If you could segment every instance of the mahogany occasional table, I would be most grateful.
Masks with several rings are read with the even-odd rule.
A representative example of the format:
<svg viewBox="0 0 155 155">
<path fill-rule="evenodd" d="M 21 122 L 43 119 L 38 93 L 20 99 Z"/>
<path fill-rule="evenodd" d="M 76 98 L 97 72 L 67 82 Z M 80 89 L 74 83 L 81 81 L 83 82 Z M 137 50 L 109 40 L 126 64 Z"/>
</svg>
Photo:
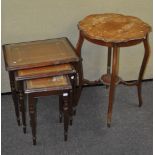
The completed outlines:
<svg viewBox="0 0 155 155">
<path fill-rule="evenodd" d="M 76 54 L 75 50 L 68 39 L 64 37 L 62 38 L 45 40 L 20 43 L 16 43 L 4 45 L 3 46 L 4 57 L 6 70 L 9 72 L 10 82 L 12 95 L 14 103 L 15 111 L 18 125 L 20 125 L 20 121 L 18 99 L 18 91 L 16 87 L 15 74 L 18 70 L 34 68 L 39 67 L 55 65 L 68 63 L 72 63 L 76 70 L 77 70 L 79 78 L 79 83 L 81 83 L 80 81 L 82 73 L 81 69 L 82 69 L 80 65 L 79 64 L 79 58 Z M 22 94 L 19 94 L 20 97 L 22 97 Z"/>
<path fill-rule="evenodd" d="M 112 116 L 112 111 L 114 95 L 115 85 L 119 83 L 122 83 L 129 86 L 133 86 L 133 85 L 137 86 L 138 90 L 139 104 L 139 108 L 142 104 L 141 89 L 141 84 L 143 75 L 148 59 L 149 53 L 148 34 L 151 30 L 150 26 L 138 18 L 136 17 L 131 16 L 127 16 L 119 14 L 110 13 L 106 13 L 104 14 L 97 14 L 89 15 L 79 22 L 78 27 L 80 31 L 79 35 L 79 39 L 77 45 L 77 51 L 79 56 L 81 56 L 81 50 L 84 39 L 96 44 L 108 47 L 108 53 L 107 74 L 102 76 L 100 79 L 104 84 L 109 85 L 110 85 L 109 100 L 107 119 L 107 126 L 110 127 Z M 142 64 L 140 69 L 139 76 L 137 81 L 133 83 L 126 82 L 122 80 L 118 76 L 118 49 L 122 47 L 127 47 L 135 45 L 143 42 L 144 46 L 145 52 Z M 111 66 L 111 59 L 112 50 L 113 50 L 112 69 Z M 93 83 L 86 80 L 84 80 L 83 83 Z M 111 69 L 111 74 L 110 72 Z"/>
</svg>

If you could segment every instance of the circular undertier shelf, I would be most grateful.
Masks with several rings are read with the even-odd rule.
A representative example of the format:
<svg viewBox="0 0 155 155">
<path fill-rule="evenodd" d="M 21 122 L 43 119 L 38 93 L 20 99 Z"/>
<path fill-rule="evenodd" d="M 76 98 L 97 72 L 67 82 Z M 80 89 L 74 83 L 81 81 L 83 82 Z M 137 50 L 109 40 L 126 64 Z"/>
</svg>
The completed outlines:
<svg viewBox="0 0 155 155">
<path fill-rule="evenodd" d="M 106 85 L 110 85 L 111 81 L 111 74 L 106 74 L 102 75 L 100 79 L 102 83 Z M 116 75 L 115 81 L 115 85 L 119 84 L 120 81 L 121 83 L 121 78 L 117 76 Z"/>
</svg>

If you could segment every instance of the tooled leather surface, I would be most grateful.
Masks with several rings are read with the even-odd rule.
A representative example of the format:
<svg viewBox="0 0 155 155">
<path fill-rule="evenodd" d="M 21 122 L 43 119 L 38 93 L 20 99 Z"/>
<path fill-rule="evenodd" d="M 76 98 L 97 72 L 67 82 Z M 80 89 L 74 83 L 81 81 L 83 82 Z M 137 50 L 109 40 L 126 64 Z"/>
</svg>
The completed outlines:
<svg viewBox="0 0 155 155">
<path fill-rule="evenodd" d="M 68 83 L 66 77 L 67 76 L 54 76 L 56 77 L 51 77 L 43 78 L 39 79 L 27 80 L 27 88 L 30 89 L 42 88 L 55 87 L 68 85 Z"/>
<path fill-rule="evenodd" d="M 19 76 L 36 75 L 39 74 L 44 74 L 48 73 L 55 72 L 65 71 L 72 70 L 72 66 L 69 64 L 61 64 L 63 65 L 49 66 L 41 67 L 29 69 L 19 70 L 18 73 Z"/>
</svg>

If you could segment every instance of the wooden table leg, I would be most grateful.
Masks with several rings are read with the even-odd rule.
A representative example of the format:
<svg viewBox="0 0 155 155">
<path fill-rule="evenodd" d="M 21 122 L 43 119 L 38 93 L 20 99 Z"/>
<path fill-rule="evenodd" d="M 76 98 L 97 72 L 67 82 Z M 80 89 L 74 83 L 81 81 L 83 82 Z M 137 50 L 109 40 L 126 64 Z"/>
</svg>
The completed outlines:
<svg viewBox="0 0 155 155">
<path fill-rule="evenodd" d="M 108 47 L 108 54 L 107 67 L 107 74 L 110 74 L 111 68 L 111 53 L 112 55 L 111 47 Z"/>
<path fill-rule="evenodd" d="M 74 115 L 73 110 L 73 103 L 74 99 L 72 98 L 74 98 L 73 94 L 73 90 L 72 88 L 69 92 L 68 102 L 69 112 L 69 124 L 72 125 L 73 119 L 73 113 Z"/>
<path fill-rule="evenodd" d="M 18 99 L 18 95 L 16 90 L 15 83 L 14 73 L 10 71 L 9 73 L 10 83 L 10 84 L 12 95 L 13 100 L 14 104 L 15 112 L 18 125 L 20 126 L 20 119 L 19 108 Z"/>
<path fill-rule="evenodd" d="M 81 95 L 83 83 L 84 80 L 83 75 L 83 68 L 82 63 L 81 50 L 84 40 L 84 38 L 80 30 L 79 34 L 79 38 L 76 46 L 76 50 L 77 54 L 80 58 L 80 60 L 77 64 L 76 62 L 75 68 L 76 66 L 76 71 L 78 72 L 78 76 L 79 84 L 77 88 L 76 87 L 77 97 L 77 103 Z"/>
<path fill-rule="evenodd" d="M 79 35 L 79 39 L 76 46 L 76 50 L 77 54 L 81 59 L 79 63 L 78 62 L 79 76 L 79 84 L 80 86 L 83 85 L 83 78 L 84 80 L 83 75 L 83 70 L 82 63 L 81 50 L 84 40 L 84 38 L 80 30 Z"/>
<path fill-rule="evenodd" d="M 108 53 L 107 66 L 107 74 L 110 74 L 111 70 L 111 56 L 112 52 L 111 51 L 111 47 L 108 47 Z M 106 89 L 110 87 L 106 85 Z"/>
<path fill-rule="evenodd" d="M 143 60 L 139 74 L 138 82 L 137 87 L 138 93 L 139 103 L 139 107 L 143 106 L 142 105 L 142 99 L 141 92 L 142 80 L 145 69 L 147 64 L 150 51 L 149 48 L 148 38 L 146 36 L 146 39 L 144 39 L 143 44 L 144 44 L 145 52 Z"/>
<path fill-rule="evenodd" d="M 79 33 L 79 37 L 78 41 L 76 45 L 76 50 L 77 54 L 81 59 L 81 50 L 84 40 L 84 38 L 81 31 Z"/>
<path fill-rule="evenodd" d="M 115 79 L 117 76 L 117 65 L 118 61 L 117 63 L 118 59 L 118 48 L 115 46 L 114 45 L 113 51 L 113 55 L 112 70 L 112 74 L 110 86 L 109 99 L 108 111 L 107 120 L 107 126 L 110 127 L 112 116 L 113 101 L 114 97 L 115 85 Z"/>
<path fill-rule="evenodd" d="M 23 85 L 23 81 L 18 81 L 18 85 L 19 97 L 19 105 L 21 106 L 22 120 L 23 128 L 23 132 L 26 133 L 26 109 L 24 99 Z"/>
<path fill-rule="evenodd" d="M 28 94 L 28 98 L 29 110 L 30 119 L 32 132 L 33 140 L 33 145 L 36 145 L 36 105 L 35 101 L 36 101 L 34 97 L 30 94 Z"/>
<path fill-rule="evenodd" d="M 76 114 L 76 108 L 77 104 L 76 99 L 76 93 L 77 95 L 76 91 L 77 79 L 77 75 L 78 74 L 74 73 L 69 75 L 72 87 L 72 91 L 71 102 L 71 110 L 70 108 L 71 112 L 70 110 L 71 116 L 72 116 Z M 72 125 L 72 119 L 71 117 L 70 125 Z"/>
<path fill-rule="evenodd" d="M 68 131 L 69 117 L 69 99 L 70 95 L 67 93 L 63 93 L 63 98 L 64 106 L 63 104 L 64 118 L 64 140 L 67 141 Z"/>
<path fill-rule="evenodd" d="M 77 73 L 75 73 L 74 76 L 73 83 L 73 87 L 72 85 L 73 89 L 72 87 L 73 91 L 73 95 L 71 96 L 73 96 L 72 100 L 73 114 L 74 115 L 76 115 L 76 111 L 77 101 L 77 96 L 76 98 L 77 91 L 76 86 L 77 88 Z"/>
<path fill-rule="evenodd" d="M 59 95 L 59 122 L 62 123 L 63 113 L 63 99 L 62 95 Z"/>
</svg>

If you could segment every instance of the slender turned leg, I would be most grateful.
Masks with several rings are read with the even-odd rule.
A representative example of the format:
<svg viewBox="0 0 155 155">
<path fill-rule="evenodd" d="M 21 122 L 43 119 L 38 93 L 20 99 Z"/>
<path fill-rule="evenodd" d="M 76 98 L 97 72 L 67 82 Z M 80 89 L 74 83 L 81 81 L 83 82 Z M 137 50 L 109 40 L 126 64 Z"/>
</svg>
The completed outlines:
<svg viewBox="0 0 155 155">
<path fill-rule="evenodd" d="M 33 145 L 36 145 L 36 106 L 35 101 L 36 101 L 34 97 L 33 96 L 32 97 L 30 93 L 28 96 L 29 111 L 30 117 L 31 126 L 32 130 L 33 141 Z"/>
<path fill-rule="evenodd" d="M 19 127 L 20 125 L 20 117 L 19 110 L 18 99 L 18 95 L 16 91 L 15 84 L 14 73 L 13 72 L 9 72 L 10 83 L 12 95 L 13 100 L 14 104 L 15 112 L 18 125 Z"/>
<path fill-rule="evenodd" d="M 76 71 L 75 80 L 76 81 L 75 86 L 75 92 L 74 95 L 75 93 L 74 97 L 75 95 L 73 105 L 74 109 L 77 105 L 81 95 L 83 83 L 83 71 L 82 60 L 82 59 L 78 61 L 80 62 L 73 63 L 73 65 Z"/>
<path fill-rule="evenodd" d="M 83 73 L 83 68 L 82 63 L 81 50 L 84 40 L 84 38 L 81 31 L 79 33 L 79 37 L 76 47 L 76 52 L 79 57 L 80 57 L 80 61 L 75 65 L 77 73 L 78 73 L 78 77 L 79 83 L 78 87 L 76 89 L 77 94 L 76 92 L 77 95 L 76 100 L 76 104 L 77 104 L 80 97 L 82 91 L 82 87 L 84 82 Z"/>
<path fill-rule="evenodd" d="M 72 100 L 73 114 L 74 115 L 76 115 L 76 108 L 77 102 L 76 104 L 77 100 L 76 95 L 77 94 L 76 90 L 77 84 L 77 79 L 78 73 L 75 73 L 73 83 L 73 89 L 72 87 L 73 91 L 73 95 L 71 96 L 73 96 Z"/>
<path fill-rule="evenodd" d="M 144 38 L 143 45 L 144 43 L 145 52 L 143 60 L 140 71 L 138 81 L 137 87 L 138 91 L 139 105 L 140 108 L 142 106 L 142 102 L 141 89 L 143 75 L 146 67 L 149 55 L 150 50 L 149 52 L 149 46 L 147 36 L 145 40 Z"/>
<path fill-rule="evenodd" d="M 68 98 L 69 114 L 69 118 L 70 122 L 69 121 L 70 125 L 72 125 L 73 119 L 73 100 L 74 102 L 73 97 L 74 97 L 73 94 L 73 90 L 70 90 Z"/>
<path fill-rule="evenodd" d="M 64 103 L 63 107 L 64 115 L 64 140 L 67 141 L 68 130 L 69 118 L 69 105 L 68 107 L 69 101 L 69 94 L 67 93 L 63 93 L 63 99 Z"/>
<path fill-rule="evenodd" d="M 111 47 L 108 47 L 108 53 L 107 66 L 107 74 L 110 74 L 111 66 Z M 110 87 L 106 85 L 106 89 Z"/>
<path fill-rule="evenodd" d="M 61 95 L 59 95 L 59 122 L 62 123 L 63 113 L 63 104 L 64 106 L 63 96 Z M 72 104 L 72 98 L 71 96 L 69 101 L 71 102 L 71 105 L 69 109 L 70 119 L 70 125 L 72 125 L 72 117 L 73 113 Z"/>
<path fill-rule="evenodd" d="M 116 76 L 117 72 L 117 66 L 118 54 L 118 50 L 117 46 L 114 46 L 113 52 L 113 56 L 112 69 L 112 73 L 111 77 L 112 75 L 111 80 L 110 86 L 109 99 L 108 111 L 107 122 L 107 126 L 110 127 L 112 115 L 113 100 L 114 98 L 115 84 L 115 79 L 117 75 Z"/>
<path fill-rule="evenodd" d="M 19 96 L 18 100 L 19 98 L 19 105 L 21 106 L 22 120 L 23 128 L 23 132 L 26 133 L 26 110 L 24 101 L 24 97 L 23 86 L 22 82 L 18 82 L 18 86 Z"/>
<path fill-rule="evenodd" d="M 77 100 L 76 96 L 77 92 L 77 89 L 76 89 L 78 81 L 77 82 L 78 73 L 75 74 L 74 87 L 73 89 L 74 93 L 74 97 L 73 95 L 74 99 L 72 102 L 73 108 L 73 115 L 76 115 L 76 110 Z"/>
<path fill-rule="evenodd" d="M 75 105 L 76 101 L 76 88 L 77 78 L 77 74 L 75 73 L 71 75 L 70 76 L 71 81 L 70 79 L 72 86 L 72 97 L 71 101 L 72 99 L 71 104 L 72 102 L 71 109 L 71 114 L 72 116 L 76 114 L 76 103 Z"/>
<path fill-rule="evenodd" d="M 62 95 L 59 95 L 59 122 L 62 123 L 63 113 L 63 99 Z"/>
<path fill-rule="evenodd" d="M 38 99 L 39 98 L 34 98 L 35 105 L 36 103 L 37 105 Z M 32 123 L 31 119 L 29 120 L 30 126 L 32 129 Z M 30 112 L 29 114 L 29 118 L 32 118 L 30 116 Z"/>
</svg>

